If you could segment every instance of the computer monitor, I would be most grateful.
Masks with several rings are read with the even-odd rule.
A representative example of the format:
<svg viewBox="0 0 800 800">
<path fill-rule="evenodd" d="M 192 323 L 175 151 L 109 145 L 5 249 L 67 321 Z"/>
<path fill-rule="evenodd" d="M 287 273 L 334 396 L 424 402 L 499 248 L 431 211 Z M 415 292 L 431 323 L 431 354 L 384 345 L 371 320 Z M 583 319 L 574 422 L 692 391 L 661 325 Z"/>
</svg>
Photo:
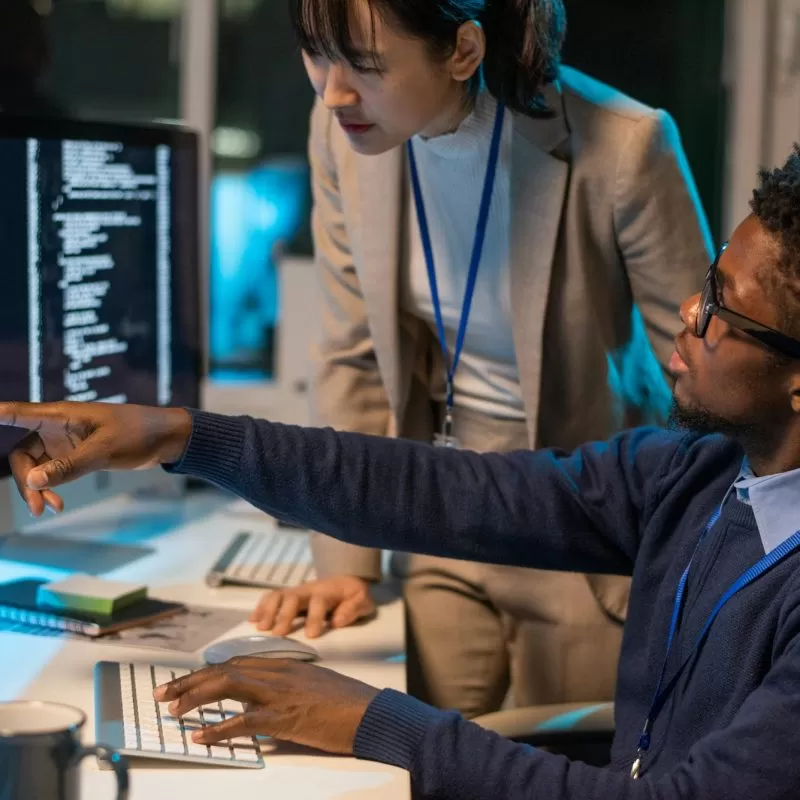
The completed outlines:
<svg viewBox="0 0 800 800">
<path fill-rule="evenodd" d="M 135 126 L 76 121 L 0 116 L 0 252 L 3 266 L 0 293 L 0 400 L 58 401 L 64 400 L 198 407 L 202 365 L 199 308 L 198 145 L 196 134 L 173 126 Z M 161 469 L 138 473 L 100 473 L 65 487 L 64 496 L 68 510 L 122 492 L 159 485 L 171 479 Z M 8 535 L 30 520 L 9 476 L 7 456 L 24 432 L 0 428 L 0 537 L 0 558 L 12 557 Z"/>
<path fill-rule="evenodd" d="M 288 244 L 295 238 L 309 212 L 309 190 L 308 165 L 304 158 L 290 156 L 268 159 L 247 172 L 217 171 L 211 185 L 210 224 L 209 377 L 213 382 L 234 384 L 275 378 L 277 365 L 276 334 L 286 317 L 279 310 L 279 262 Z"/>
</svg>

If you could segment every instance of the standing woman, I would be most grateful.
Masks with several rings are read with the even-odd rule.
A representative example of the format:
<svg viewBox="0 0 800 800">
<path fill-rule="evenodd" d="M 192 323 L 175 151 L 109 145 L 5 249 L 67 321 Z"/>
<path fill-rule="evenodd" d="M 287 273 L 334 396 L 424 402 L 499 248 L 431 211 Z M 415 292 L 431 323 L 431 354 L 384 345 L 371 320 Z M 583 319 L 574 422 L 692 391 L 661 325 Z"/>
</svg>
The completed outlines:
<svg viewBox="0 0 800 800">
<path fill-rule="evenodd" d="M 707 227 L 674 123 L 667 113 L 644 106 L 559 62 L 566 20 L 561 0 L 291 0 L 305 64 L 318 98 L 311 120 L 310 153 L 313 173 L 315 255 L 322 287 L 322 333 L 315 364 L 313 422 L 339 429 L 416 439 L 484 451 L 557 446 L 569 449 L 636 423 L 662 420 L 669 408 L 668 361 L 679 325 L 679 301 L 699 288 L 711 253 Z M 511 685 L 518 705 L 611 699 L 629 582 L 618 577 L 555 573 L 415 556 L 409 559 L 405 591 L 409 624 L 409 689 L 423 699 L 473 716 L 498 709 Z M 308 634 L 319 635 L 328 614 L 334 627 L 346 626 L 374 610 L 368 584 L 380 578 L 380 554 L 319 536 L 314 545 L 321 580 L 296 590 L 265 594 L 252 618 L 263 628 L 285 634 L 298 614 L 306 612 Z"/>
</svg>

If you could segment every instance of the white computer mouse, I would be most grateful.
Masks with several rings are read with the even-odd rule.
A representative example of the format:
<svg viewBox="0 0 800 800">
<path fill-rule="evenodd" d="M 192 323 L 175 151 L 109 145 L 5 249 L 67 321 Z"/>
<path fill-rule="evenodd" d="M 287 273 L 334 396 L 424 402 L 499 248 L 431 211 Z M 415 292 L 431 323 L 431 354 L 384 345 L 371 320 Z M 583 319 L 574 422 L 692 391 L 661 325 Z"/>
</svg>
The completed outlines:
<svg viewBox="0 0 800 800">
<path fill-rule="evenodd" d="M 204 661 L 210 665 L 219 664 L 238 656 L 254 656 L 268 658 L 283 658 L 310 662 L 319 660 L 319 653 L 311 646 L 289 638 L 269 635 L 252 635 L 220 641 L 208 647 L 204 652 Z"/>
</svg>

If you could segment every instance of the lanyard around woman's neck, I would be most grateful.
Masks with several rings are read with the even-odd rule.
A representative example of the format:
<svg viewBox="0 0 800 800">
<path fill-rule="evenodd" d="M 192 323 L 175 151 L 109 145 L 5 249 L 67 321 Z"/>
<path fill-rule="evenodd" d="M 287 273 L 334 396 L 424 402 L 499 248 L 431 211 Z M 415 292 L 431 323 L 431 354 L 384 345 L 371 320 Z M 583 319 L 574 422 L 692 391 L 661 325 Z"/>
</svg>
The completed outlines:
<svg viewBox="0 0 800 800">
<path fill-rule="evenodd" d="M 458 445 L 452 430 L 452 415 L 454 399 L 454 380 L 463 347 L 475 286 L 486 234 L 489 213 L 499 158 L 503 127 L 505 107 L 498 103 L 471 258 L 458 332 L 452 359 L 448 351 L 437 281 L 432 244 L 413 145 L 410 139 L 407 145 L 412 186 L 420 232 L 425 258 L 438 336 L 444 359 L 446 375 L 446 405 L 444 425 L 441 436 L 437 436 L 437 444 L 453 447 Z"/>
</svg>

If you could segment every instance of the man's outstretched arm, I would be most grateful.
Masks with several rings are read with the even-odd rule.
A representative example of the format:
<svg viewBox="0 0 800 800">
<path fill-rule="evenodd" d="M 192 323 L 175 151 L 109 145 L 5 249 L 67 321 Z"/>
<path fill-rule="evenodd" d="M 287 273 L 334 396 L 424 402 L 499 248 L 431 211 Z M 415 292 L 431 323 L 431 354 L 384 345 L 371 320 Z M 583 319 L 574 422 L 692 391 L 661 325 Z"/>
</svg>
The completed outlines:
<svg viewBox="0 0 800 800">
<path fill-rule="evenodd" d="M 632 432 L 606 444 L 588 445 L 570 456 L 550 451 L 484 454 L 437 448 L 413 442 L 287 426 L 244 418 L 194 414 L 191 442 L 176 469 L 208 480 L 238 494 L 266 512 L 354 544 L 479 561 L 533 567 L 626 574 L 631 572 L 645 505 L 666 460 L 674 455 L 678 437 L 651 430 Z"/>
<path fill-rule="evenodd" d="M 659 480 L 685 439 L 647 428 L 623 434 L 608 443 L 587 445 L 568 455 L 554 451 L 478 454 L 395 440 L 181 410 L 99 404 L 56 403 L 52 404 L 0 404 L 0 423 L 32 430 L 10 457 L 19 488 L 35 515 L 47 504 L 59 510 L 56 486 L 96 470 L 141 468 L 162 464 L 225 487 L 271 514 L 355 544 L 487 562 L 552 569 L 630 574 L 639 544 L 640 532 L 658 493 Z"/>
</svg>

